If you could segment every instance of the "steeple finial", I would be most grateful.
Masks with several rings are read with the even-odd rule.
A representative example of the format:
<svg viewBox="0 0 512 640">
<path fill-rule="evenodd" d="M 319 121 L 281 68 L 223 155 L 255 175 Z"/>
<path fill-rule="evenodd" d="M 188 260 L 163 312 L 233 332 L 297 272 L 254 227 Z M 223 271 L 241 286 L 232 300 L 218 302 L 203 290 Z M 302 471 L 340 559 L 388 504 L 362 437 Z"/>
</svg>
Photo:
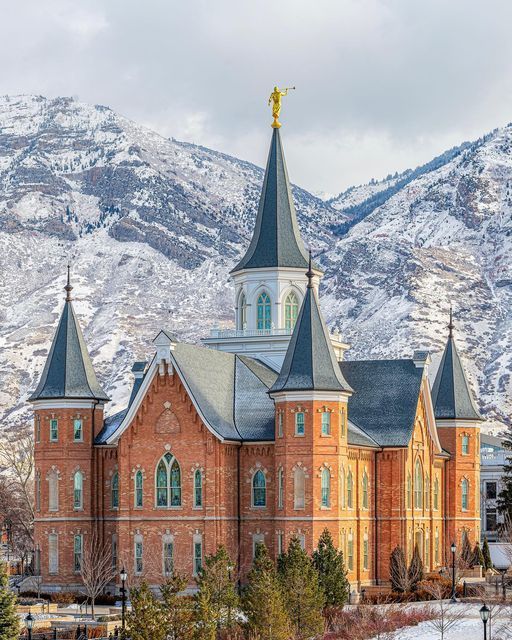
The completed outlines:
<svg viewBox="0 0 512 640">
<path fill-rule="evenodd" d="M 72 300 L 71 296 L 71 292 L 73 288 L 70 283 L 70 264 L 68 264 L 67 267 L 67 283 L 65 287 L 64 288 L 66 292 L 66 296 L 65 300 L 66 302 L 70 302 Z"/>
<path fill-rule="evenodd" d="M 312 254 L 311 249 L 309 249 L 309 253 L 308 270 L 306 273 L 307 279 L 308 277 L 308 282 L 307 287 L 309 288 L 313 288 L 313 280 L 314 274 L 312 270 Z"/>
<path fill-rule="evenodd" d="M 452 338 L 453 336 L 453 331 L 454 327 L 453 320 L 453 309 L 452 305 L 450 305 L 449 316 L 449 322 L 448 326 L 449 332 L 449 338 Z"/>
</svg>

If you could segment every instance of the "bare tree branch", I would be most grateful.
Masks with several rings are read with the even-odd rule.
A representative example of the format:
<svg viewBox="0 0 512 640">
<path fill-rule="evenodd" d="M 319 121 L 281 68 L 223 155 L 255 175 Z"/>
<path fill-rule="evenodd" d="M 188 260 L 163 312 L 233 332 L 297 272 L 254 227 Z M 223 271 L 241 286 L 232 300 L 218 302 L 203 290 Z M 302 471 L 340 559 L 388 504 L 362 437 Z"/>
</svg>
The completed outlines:
<svg viewBox="0 0 512 640">
<path fill-rule="evenodd" d="M 84 584 L 84 591 L 91 602 L 91 612 L 94 620 L 94 609 L 95 601 L 110 581 L 114 579 L 116 572 L 112 564 L 112 557 L 110 545 L 107 547 L 100 544 L 96 532 L 92 532 L 84 541 L 80 570 L 81 577 Z"/>
</svg>

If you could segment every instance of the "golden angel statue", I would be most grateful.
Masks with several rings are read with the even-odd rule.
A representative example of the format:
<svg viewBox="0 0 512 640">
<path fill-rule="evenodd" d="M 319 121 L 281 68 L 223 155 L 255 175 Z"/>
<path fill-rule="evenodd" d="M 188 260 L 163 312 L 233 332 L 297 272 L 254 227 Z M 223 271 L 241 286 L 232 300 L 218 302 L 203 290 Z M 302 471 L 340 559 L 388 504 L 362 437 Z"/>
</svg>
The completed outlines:
<svg viewBox="0 0 512 640">
<path fill-rule="evenodd" d="M 272 115 L 274 120 L 271 126 L 274 128 L 281 128 L 281 123 L 278 121 L 281 109 L 281 101 L 282 97 L 287 95 L 289 90 L 294 90 L 296 87 L 288 87 L 281 91 L 276 85 L 273 91 L 270 95 L 268 101 L 268 105 L 272 104 Z"/>
</svg>

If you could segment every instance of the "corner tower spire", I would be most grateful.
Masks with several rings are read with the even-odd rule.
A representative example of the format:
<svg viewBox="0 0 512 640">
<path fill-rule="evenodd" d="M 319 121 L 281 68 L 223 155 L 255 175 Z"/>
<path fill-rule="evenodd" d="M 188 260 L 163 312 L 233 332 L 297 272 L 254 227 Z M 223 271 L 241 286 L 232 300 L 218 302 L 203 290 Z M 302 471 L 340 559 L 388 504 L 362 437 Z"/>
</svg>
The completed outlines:
<svg viewBox="0 0 512 640">
<path fill-rule="evenodd" d="M 478 421 L 482 420 L 473 398 L 455 343 L 453 332 L 454 327 L 452 307 L 450 313 L 448 328 L 449 332 L 448 339 L 432 389 L 432 398 L 436 420 L 465 420 Z"/>
<path fill-rule="evenodd" d="M 65 304 L 40 381 L 35 391 L 28 400 L 32 401 L 54 399 L 88 399 L 102 401 L 110 401 L 108 397 L 99 384 L 88 352 L 78 320 L 74 311 L 71 299 L 70 266 L 67 266 L 67 276 Z"/>
<path fill-rule="evenodd" d="M 245 269 L 256 269 L 272 267 L 283 267 L 296 268 L 306 270 L 308 263 L 308 258 L 299 231 L 296 214 L 279 129 L 274 127 L 267 163 L 263 186 L 258 210 L 253 238 L 245 255 L 230 273 L 234 274 Z"/>
</svg>

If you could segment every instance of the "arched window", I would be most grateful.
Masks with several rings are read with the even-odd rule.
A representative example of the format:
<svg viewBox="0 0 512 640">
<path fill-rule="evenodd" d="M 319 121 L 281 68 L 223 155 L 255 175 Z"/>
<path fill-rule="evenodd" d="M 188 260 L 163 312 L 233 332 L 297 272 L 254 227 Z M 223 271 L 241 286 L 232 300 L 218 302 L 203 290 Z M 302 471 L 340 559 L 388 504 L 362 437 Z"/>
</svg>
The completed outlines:
<svg viewBox="0 0 512 640">
<path fill-rule="evenodd" d="M 203 506 L 202 495 L 202 473 L 200 469 L 196 469 L 194 473 L 194 507 L 199 508 Z"/>
<path fill-rule="evenodd" d="M 284 505 L 284 471 L 282 467 L 280 467 L 278 471 L 278 509 L 282 509 Z"/>
<path fill-rule="evenodd" d="M 439 481 L 437 476 L 436 475 L 434 482 L 434 494 L 433 498 L 434 502 L 434 510 L 438 510 L 439 508 Z"/>
<path fill-rule="evenodd" d="M 136 508 L 141 508 L 143 505 L 143 474 L 142 470 L 138 470 L 135 475 L 135 487 L 134 503 Z"/>
<path fill-rule="evenodd" d="M 74 475 L 74 498 L 73 505 L 75 510 L 79 510 L 83 508 L 83 475 L 81 471 L 76 471 Z"/>
<path fill-rule="evenodd" d="M 352 473 L 350 470 L 347 475 L 347 508 L 352 509 L 353 507 L 353 480 Z"/>
<path fill-rule="evenodd" d="M 329 469 L 323 467 L 321 474 L 321 505 L 324 507 L 330 507 L 330 491 L 331 477 Z"/>
<path fill-rule="evenodd" d="M 415 497 L 415 509 L 421 509 L 423 505 L 423 475 L 420 460 L 417 458 L 415 466 L 415 485 L 414 489 Z"/>
<path fill-rule="evenodd" d="M 119 476 L 117 470 L 113 474 L 111 481 L 111 507 L 114 509 L 119 507 Z"/>
<path fill-rule="evenodd" d="M 271 301 L 269 296 L 266 292 L 262 292 L 258 297 L 257 302 L 257 330 L 270 330 L 272 326 L 272 322 Z"/>
<path fill-rule="evenodd" d="M 364 509 L 368 509 L 369 500 L 368 495 L 368 477 L 366 471 L 363 473 L 362 484 L 362 508 Z"/>
<path fill-rule="evenodd" d="M 59 475 L 57 470 L 53 469 L 48 475 L 49 491 L 49 505 L 48 507 L 49 511 L 59 511 Z"/>
<path fill-rule="evenodd" d="M 350 530 L 348 535 L 347 556 L 347 567 L 349 571 L 352 571 L 354 567 L 354 544 L 352 530 Z"/>
<path fill-rule="evenodd" d="M 468 504 L 469 484 L 467 478 L 463 478 L 461 484 L 461 507 L 463 511 L 467 511 L 468 509 Z"/>
<path fill-rule="evenodd" d="M 41 510 L 41 475 L 40 471 L 37 471 L 35 475 L 35 507 L 38 512 Z"/>
<path fill-rule="evenodd" d="M 410 509 L 412 505 L 412 482 L 410 473 L 408 471 L 407 480 L 407 508 Z"/>
<path fill-rule="evenodd" d="M 285 300 L 285 329 L 293 330 L 297 320 L 299 305 L 297 297 L 292 291 L 287 296 Z"/>
<path fill-rule="evenodd" d="M 427 472 L 425 479 L 425 508 L 430 511 L 430 479 L 428 474 Z"/>
<path fill-rule="evenodd" d="M 266 507 L 266 481 L 264 473 L 260 470 L 258 470 L 253 474 L 252 485 L 252 505 L 255 507 Z"/>
<path fill-rule="evenodd" d="M 166 453 L 159 462 L 156 471 L 156 499 L 157 507 L 177 507 L 181 506 L 181 474 L 180 467 L 176 459 L 170 453 Z"/>
<path fill-rule="evenodd" d="M 345 475 L 344 468 L 342 465 L 340 475 L 340 502 L 341 508 L 345 508 L 346 504 L 345 503 Z"/>
<path fill-rule="evenodd" d="M 247 306 L 246 297 L 243 292 L 239 299 L 239 328 L 244 330 L 247 326 Z"/>
<path fill-rule="evenodd" d="M 367 530 L 366 529 L 364 534 L 363 541 L 363 570 L 367 571 L 369 568 L 369 542 Z"/>
<path fill-rule="evenodd" d="M 304 509 L 305 505 L 305 474 L 304 470 L 300 467 L 296 467 L 294 471 L 294 509 Z"/>
</svg>

